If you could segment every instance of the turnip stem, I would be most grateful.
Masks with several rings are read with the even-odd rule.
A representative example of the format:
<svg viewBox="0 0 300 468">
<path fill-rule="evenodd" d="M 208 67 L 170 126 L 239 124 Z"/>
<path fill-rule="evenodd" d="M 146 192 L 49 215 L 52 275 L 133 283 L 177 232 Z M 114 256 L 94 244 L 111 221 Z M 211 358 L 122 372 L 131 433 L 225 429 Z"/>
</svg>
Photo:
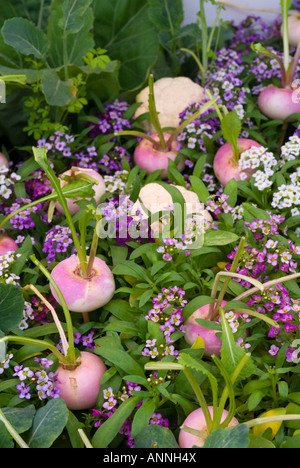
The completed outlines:
<svg viewBox="0 0 300 468">
<path fill-rule="evenodd" d="M 206 422 L 207 427 L 209 431 L 210 432 L 211 432 L 213 425 L 213 423 L 205 398 L 199 385 L 196 381 L 191 371 L 186 367 L 184 367 L 184 373 L 194 392 L 197 398 L 199 405 L 202 409 Z"/>
<path fill-rule="evenodd" d="M 68 352 L 69 345 L 59 319 L 54 308 L 38 290 L 34 285 L 30 284 L 23 288 L 24 290 L 29 289 L 31 289 L 42 301 L 50 311 L 54 320 L 56 326 L 58 330 L 62 344 L 62 346 L 65 356 L 67 356 Z"/>
<path fill-rule="evenodd" d="M 286 73 L 288 72 L 290 61 L 289 43 L 288 26 L 288 13 L 291 0 L 281 0 L 281 4 L 283 23 L 283 37 L 284 59 L 284 66 Z"/>
<path fill-rule="evenodd" d="M 63 295 L 60 290 L 56 283 L 48 271 L 37 259 L 34 254 L 29 257 L 29 258 L 40 270 L 46 277 L 49 281 L 53 287 L 58 297 L 65 316 L 67 326 L 68 334 L 69 345 L 69 349 L 74 350 L 74 337 L 73 326 L 71 318 L 70 312 L 67 305 Z M 75 360 L 75 355 L 74 358 Z"/>
<path fill-rule="evenodd" d="M 11 436 L 19 446 L 21 448 L 30 448 L 22 438 L 13 427 L 7 419 L 1 409 L 0 410 L 0 419 Z"/>
<path fill-rule="evenodd" d="M 6 342 L 6 341 L 10 341 L 18 343 L 28 344 L 40 346 L 40 347 L 49 349 L 57 358 L 60 362 L 65 363 L 69 362 L 66 359 L 58 349 L 52 344 L 46 341 L 22 336 L 10 335 L 8 335 L 1 338 L 0 339 L 0 344 Z"/>
</svg>

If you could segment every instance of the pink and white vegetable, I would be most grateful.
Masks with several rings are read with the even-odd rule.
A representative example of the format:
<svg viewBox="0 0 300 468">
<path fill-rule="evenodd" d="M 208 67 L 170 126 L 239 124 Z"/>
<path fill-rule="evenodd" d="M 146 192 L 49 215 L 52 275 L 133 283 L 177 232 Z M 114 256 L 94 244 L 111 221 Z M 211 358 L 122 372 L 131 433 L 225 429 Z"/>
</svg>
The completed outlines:
<svg viewBox="0 0 300 468">
<path fill-rule="evenodd" d="M 231 144 L 227 142 L 218 150 L 214 158 L 213 167 L 216 178 L 218 179 L 223 186 L 226 186 L 228 182 L 232 179 L 240 180 L 241 172 L 239 168 L 239 158 L 235 155 Z M 238 138 L 237 143 L 239 151 L 239 155 L 252 147 L 261 147 L 261 144 L 251 139 Z M 250 171 L 248 179 L 252 176 Z"/>
<path fill-rule="evenodd" d="M 7 159 L 4 154 L 0 152 L 0 167 L 3 166 L 5 166 L 7 168 L 9 167 L 9 163 Z"/>
<path fill-rule="evenodd" d="M 201 408 L 198 408 L 188 415 L 184 422 L 184 426 L 197 430 L 204 432 L 203 437 L 197 436 L 189 433 L 183 429 L 180 430 L 179 437 L 178 441 L 180 448 L 191 448 L 194 446 L 202 447 L 204 444 L 206 439 L 209 434 L 205 417 Z M 233 417 L 227 427 L 233 427 L 239 424 L 238 420 Z M 225 420 L 228 414 L 227 410 L 223 410 L 221 419 L 221 423 Z M 209 405 L 208 410 L 212 418 L 213 416 L 213 407 Z"/>
<path fill-rule="evenodd" d="M 13 239 L 8 236 L 0 234 L 0 255 L 5 255 L 10 252 L 15 252 L 19 247 Z"/>
<path fill-rule="evenodd" d="M 260 94 L 258 100 L 258 105 L 264 114 L 271 119 L 277 120 L 287 120 L 289 116 L 296 113 L 300 113 L 300 98 L 297 103 L 297 92 L 295 89 L 287 88 L 279 88 L 273 85 L 270 85 L 263 90 Z"/>
<path fill-rule="evenodd" d="M 52 276 L 62 293 L 70 311 L 81 313 L 88 313 L 101 307 L 110 301 L 114 294 L 115 288 L 115 283 L 113 275 L 110 269 L 104 261 L 97 257 L 94 260 L 93 266 L 89 277 L 82 277 L 80 263 L 77 255 L 66 259 L 56 265 L 52 271 Z M 59 303 L 59 298 L 51 285 L 52 294 Z"/>
<path fill-rule="evenodd" d="M 288 20 L 288 32 L 289 42 L 291 46 L 296 47 L 297 47 L 298 44 L 300 40 L 300 12 L 295 10 L 291 10 L 289 13 Z M 281 32 L 283 35 L 283 25 L 281 28 Z"/>
<path fill-rule="evenodd" d="M 94 198 L 98 205 L 102 196 L 106 190 L 105 183 L 103 177 L 96 171 L 92 169 L 83 168 L 79 167 L 72 167 L 71 169 L 65 172 L 61 176 L 61 186 L 62 188 L 67 184 L 69 179 L 65 179 L 65 177 L 72 178 L 69 180 L 79 180 L 85 176 L 89 177 L 96 180 L 98 182 L 92 187 L 95 192 Z M 76 203 L 77 199 L 67 199 L 67 205 L 72 216 L 79 211 L 79 207 Z M 57 203 L 56 207 L 59 212 L 63 214 L 64 210 L 62 206 L 58 203 Z"/>
<path fill-rule="evenodd" d="M 59 396 L 64 400 L 68 408 L 72 410 L 81 410 L 91 408 L 96 405 L 99 392 L 101 388 L 101 379 L 107 368 L 101 359 L 95 354 L 87 352 L 81 352 L 81 363 L 73 370 L 65 368 L 61 364 L 56 371 L 56 382 L 55 384 L 60 390 Z"/>
</svg>

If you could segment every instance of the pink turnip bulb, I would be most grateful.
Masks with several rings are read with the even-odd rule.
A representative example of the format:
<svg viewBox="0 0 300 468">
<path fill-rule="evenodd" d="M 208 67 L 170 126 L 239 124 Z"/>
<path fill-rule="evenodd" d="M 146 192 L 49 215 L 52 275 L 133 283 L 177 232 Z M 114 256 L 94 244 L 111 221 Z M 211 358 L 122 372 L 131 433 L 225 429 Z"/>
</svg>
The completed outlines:
<svg viewBox="0 0 300 468">
<path fill-rule="evenodd" d="M 94 198 L 97 204 L 99 204 L 101 198 L 106 191 L 105 181 L 101 175 L 96 171 L 92 169 L 83 168 L 79 167 L 73 167 L 69 170 L 64 172 L 62 175 L 63 176 L 75 177 L 74 178 L 79 176 L 79 174 L 84 174 L 95 179 L 98 183 L 92 186 L 95 192 Z M 79 199 L 67 199 L 67 203 L 71 216 L 78 212 L 80 208 L 76 203 Z M 56 207 L 59 212 L 63 214 L 64 211 L 61 205 L 57 203 Z M 61 182 L 62 189 L 68 182 L 62 179 Z"/>
<path fill-rule="evenodd" d="M 13 239 L 8 236 L 0 234 L 0 255 L 5 255 L 12 252 L 15 252 L 19 247 Z"/>
<path fill-rule="evenodd" d="M 295 10 L 291 10 L 289 13 L 288 20 L 288 30 L 289 44 L 294 47 L 298 47 L 297 46 L 300 40 L 300 12 Z M 281 32 L 283 35 L 283 24 L 281 28 Z"/>
<path fill-rule="evenodd" d="M 214 159 L 213 166 L 214 172 L 216 177 L 223 186 L 226 186 L 228 182 L 232 179 L 239 181 L 241 176 L 241 172 L 239 168 L 238 160 L 235 156 L 233 149 L 230 143 L 228 142 L 221 146 L 221 148 L 217 152 Z M 252 139 L 248 139 L 238 138 L 238 143 L 239 153 L 242 154 L 243 152 L 248 150 L 252 147 L 261 147 L 261 144 Z M 251 170 L 248 173 L 248 180 L 251 176 Z"/>
<path fill-rule="evenodd" d="M 220 355 L 220 351 L 222 346 L 222 340 L 218 337 L 221 335 L 216 333 L 218 331 L 205 328 L 195 321 L 199 319 L 209 320 L 209 313 L 210 305 L 206 304 L 198 309 L 192 313 L 190 317 L 185 321 L 185 340 L 191 347 L 199 336 L 204 340 L 205 347 L 204 354 L 207 356 L 216 355 Z M 221 306 L 222 308 L 226 303 L 226 301 L 222 301 Z"/>
<path fill-rule="evenodd" d="M 204 437 L 200 437 L 189 433 L 183 429 L 180 430 L 179 437 L 178 441 L 180 448 L 192 448 L 193 446 L 202 447 L 205 443 L 206 439 L 209 434 L 205 417 L 202 409 L 198 408 L 189 414 L 185 420 L 183 424 L 187 427 L 204 432 L 205 436 Z M 227 427 L 233 427 L 239 424 L 238 420 L 233 417 Z M 225 420 L 228 414 L 227 410 L 224 410 L 221 419 L 221 423 Z M 213 418 L 213 407 L 209 405 L 208 409 L 212 418 Z"/>
<path fill-rule="evenodd" d="M 137 146 L 134 152 L 134 160 L 136 164 L 141 168 L 146 170 L 148 175 L 149 174 L 157 170 L 162 170 L 161 175 L 163 179 L 167 178 L 167 171 L 169 160 L 175 161 L 179 151 L 178 141 L 174 140 L 169 147 L 166 148 L 166 150 L 155 146 L 149 139 L 143 138 Z M 179 171 L 183 170 L 185 166 L 185 159 L 186 158 L 182 157 L 177 166 Z M 152 134 L 151 138 L 159 143 L 159 138 L 157 134 Z M 171 136 L 165 133 L 164 133 L 164 136 L 166 143 Z"/>
<path fill-rule="evenodd" d="M 9 163 L 7 159 L 4 154 L 0 152 L 0 167 L 5 166 L 7 168 L 9 168 Z"/>
<path fill-rule="evenodd" d="M 72 256 L 62 261 L 56 265 L 52 271 L 52 277 L 59 288 L 65 300 L 68 307 L 71 312 L 86 313 L 96 310 L 109 302 L 113 297 L 115 290 L 115 281 L 112 273 L 105 261 L 97 257 L 95 257 L 91 274 L 88 278 L 84 277 L 81 273 L 81 268 L 78 256 Z M 60 303 L 59 299 L 52 285 L 51 290 L 56 301 Z"/>
<path fill-rule="evenodd" d="M 273 85 L 268 85 L 260 94 L 258 100 L 258 105 L 262 113 L 272 120 L 287 120 L 289 116 L 296 113 L 300 113 L 300 99 L 298 99 L 299 95 L 297 90 L 288 88 L 280 88 Z"/>
<path fill-rule="evenodd" d="M 58 368 L 56 374 L 56 386 L 60 391 L 59 395 L 65 402 L 68 408 L 72 410 L 82 410 L 91 408 L 96 405 L 99 392 L 101 388 L 101 380 L 103 375 L 107 369 L 102 360 L 96 355 L 92 353 L 83 351 L 81 354 L 81 362 L 75 369 L 70 370 L 61 365 Z"/>
</svg>

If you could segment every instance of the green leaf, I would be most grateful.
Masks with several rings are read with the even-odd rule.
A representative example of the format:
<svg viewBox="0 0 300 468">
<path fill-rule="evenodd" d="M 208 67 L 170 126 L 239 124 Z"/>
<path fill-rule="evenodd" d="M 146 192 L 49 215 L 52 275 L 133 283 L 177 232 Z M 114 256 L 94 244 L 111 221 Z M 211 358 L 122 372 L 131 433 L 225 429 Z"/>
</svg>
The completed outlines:
<svg viewBox="0 0 300 468">
<path fill-rule="evenodd" d="M 236 426 L 231 428 L 221 429 L 221 428 L 214 431 L 208 436 L 203 447 L 204 448 L 248 448 L 250 442 L 249 437 L 249 429 L 246 425 L 240 424 Z"/>
<path fill-rule="evenodd" d="M 24 303 L 25 303 L 23 296 L 22 290 L 18 287 L 14 285 L 9 285 L 0 283 L 0 329 L 6 334 L 14 328 L 17 327 L 23 318 Z"/>
<path fill-rule="evenodd" d="M 39 59 L 43 59 L 49 49 L 50 44 L 45 33 L 31 22 L 24 18 L 13 18 L 6 20 L 2 28 L 2 33 L 5 43 L 13 47 L 23 54 L 26 55 L 33 55 Z"/>
<path fill-rule="evenodd" d="M 132 374 L 144 377 L 144 373 L 141 367 L 128 353 L 123 350 L 119 349 L 111 349 L 111 347 L 103 345 L 96 349 L 95 352 L 106 359 L 110 362 L 114 364 L 122 372 L 128 374 Z"/>
<path fill-rule="evenodd" d="M 224 193 L 230 197 L 226 200 L 229 206 L 230 205 L 231 207 L 235 207 L 237 200 L 238 193 L 237 190 L 237 183 L 236 179 L 232 179 L 232 180 L 228 182 L 224 190 Z"/>
<path fill-rule="evenodd" d="M 65 0 L 61 5 L 62 16 L 58 24 L 61 29 L 63 30 L 63 34 L 74 34 L 79 32 L 84 25 L 85 19 L 85 15 L 87 11 L 93 0 Z"/>
<path fill-rule="evenodd" d="M 219 230 L 210 230 L 205 233 L 204 240 L 204 245 L 207 246 L 225 245 L 236 242 L 238 241 L 239 237 L 237 234 L 231 232 Z"/>
<path fill-rule="evenodd" d="M 32 424 L 36 411 L 34 405 L 30 405 L 24 408 L 10 407 L 2 408 L 2 412 L 7 419 L 15 430 L 20 434 L 21 434 L 27 431 L 31 428 Z"/>
<path fill-rule="evenodd" d="M 221 127 L 223 136 L 226 140 L 231 146 L 236 156 L 239 152 L 238 147 L 238 138 L 241 132 L 242 128 L 242 124 L 241 120 L 235 110 L 225 115 L 221 122 Z"/>
<path fill-rule="evenodd" d="M 71 80 L 65 81 L 60 80 L 58 76 L 54 70 L 44 70 L 41 82 L 42 90 L 45 96 L 47 103 L 52 106 L 56 106 L 61 107 L 65 106 L 71 102 L 74 98 L 72 91 L 72 84 Z"/>
<path fill-rule="evenodd" d="M 114 412 L 112 416 L 98 428 L 95 434 L 92 439 L 92 444 L 94 448 L 107 448 L 108 446 L 118 434 L 124 423 L 132 413 L 136 407 L 139 402 L 141 401 L 142 397 L 130 397 L 120 405 L 118 409 Z"/>
<path fill-rule="evenodd" d="M 53 399 L 48 401 L 46 405 L 39 409 L 36 413 L 27 443 L 30 448 L 50 448 L 54 441 L 60 436 L 68 421 L 69 411 L 63 399 Z"/>
<path fill-rule="evenodd" d="M 138 409 L 133 419 L 131 432 L 133 437 L 135 437 L 148 425 L 149 421 L 155 410 L 155 402 L 152 398 L 150 400 L 143 402 L 142 406 Z"/>
<path fill-rule="evenodd" d="M 135 446 L 137 449 L 146 448 L 157 448 L 161 449 L 174 448 L 179 448 L 176 440 L 171 430 L 155 424 L 150 424 L 141 432 L 136 436 L 135 441 Z"/>
<path fill-rule="evenodd" d="M 203 203 L 206 203 L 210 195 L 205 185 L 202 181 L 201 179 L 194 175 L 191 175 L 190 178 L 191 185 L 193 190 L 198 196 L 199 200 Z"/>
</svg>

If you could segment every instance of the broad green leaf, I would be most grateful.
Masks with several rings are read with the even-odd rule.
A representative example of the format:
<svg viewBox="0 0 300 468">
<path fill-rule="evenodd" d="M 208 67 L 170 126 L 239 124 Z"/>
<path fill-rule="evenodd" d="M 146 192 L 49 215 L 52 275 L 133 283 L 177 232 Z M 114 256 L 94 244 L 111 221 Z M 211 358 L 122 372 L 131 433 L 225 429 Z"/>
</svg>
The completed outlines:
<svg viewBox="0 0 300 468">
<path fill-rule="evenodd" d="M 190 178 L 191 185 L 193 190 L 198 196 L 199 200 L 203 203 L 206 203 L 210 195 L 208 190 L 205 185 L 200 178 L 196 177 L 195 175 L 191 175 Z"/>
<path fill-rule="evenodd" d="M 112 363 L 123 372 L 127 374 L 131 374 L 138 375 L 144 378 L 144 373 L 142 368 L 128 353 L 123 350 L 117 349 L 111 349 L 111 347 L 103 345 L 99 347 L 95 350 L 96 354 L 100 355 Z"/>
<path fill-rule="evenodd" d="M 45 33 L 31 22 L 24 18 L 13 18 L 6 20 L 2 28 L 2 34 L 6 43 L 25 55 L 33 55 L 39 59 L 43 59 L 49 49 L 50 44 Z"/>
<path fill-rule="evenodd" d="M 60 79 L 54 70 L 45 70 L 43 73 L 41 82 L 42 90 L 45 96 L 47 103 L 52 106 L 63 107 L 70 103 L 74 98 L 72 91 L 73 88 L 71 80 L 65 81 L 60 80 Z"/>
<path fill-rule="evenodd" d="M 237 200 L 238 193 L 237 190 L 237 183 L 236 179 L 232 179 L 232 180 L 228 182 L 224 190 L 224 193 L 230 197 L 225 201 L 232 207 L 235 207 Z"/>
<path fill-rule="evenodd" d="M 30 405 L 23 408 L 13 407 L 6 407 L 2 409 L 4 415 L 16 431 L 21 434 L 30 429 L 36 412 L 34 405 Z"/>
<path fill-rule="evenodd" d="M 155 402 L 152 398 L 150 400 L 143 402 L 142 406 L 138 409 L 133 419 L 131 432 L 133 437 L 136 437 L 148 424 L 150 419 L 154 412 L 156 407 Z"/>
<path fill-rule="evenodd" d="M 46 405 L 37 410 L 27 442 L 30 448 L 50 448 L 53 443 L 60 435 L 68 422 L 69 411 L 63 399 L 55 399 L 49 400 Z"/>
<path fill-rule="evenodd" d="M 62 12 L 62 16 L 58 24 L 63 31 L 63 34 L 74 34 L 79 32 L 84 25 L 85 19 L 85 15 L 87 11 L 93 0 L 64 0 L 60 7 Z"/>
<path fill-rule="evenodd" d="M 218 429 L 212 432 L 207 438 L 203 447 L 204 448 L 248 448 L 250 442 L 249 437 L 249 429 L 246 425 L 240 424 L 234 427 L 225 429 Z"/>
<path fill-rule="evenodd" d="M 232 111 L 225 115 L 221 122 L 221 127 L 223 136 L 226 140 L 231 146 L 235 154 L 238 152 L 238 138 L 241 132 L 242 128 L 242 123 L 236 111 Z"/>
<path fill-rule="evenodd" d="M 221 359 L 224 366 L 229 375 L 233 374 L 241 360 L 246 354 L 243 348 L 237 345 L 236 346 L 236 341 L 232 331 L 225 317 L 224 312 L 222 308 L 220 308 L 220 312 L 222 329 L 222 333 L 220 336 L 222 341 L 221 354 Z M 250 376 L 254 372 L 255 368 L 253 361 L 250 358 L 239 374 L 238 380 L 244 379 Z"/>
<path fill-rule="evenodd" d="M 171 430 L 155 424 L 149 424 L 145 429 L 136 436 L 135 441 L 135 446 L 137 449 L 150 448 L 166 449 L 171 448 L 169 449 L 179 448 L 178 444 Z"/>
<path fill-rule="evenodd" d="M 122 403 L 119 407 L 108 420 L 103 423 L 97 430 L 91 441 L 94 448 L 107 448 L 108 446 L 118 434 L 124 423 L 132 413 L 142 398 L 140 397 L 130 397 Z"/>
<path fill-rule="evenodd" d="M 24 302 L 25 304 L 22 291 L 18 286 L 5 284 L 0 283 L 0 330 L 6 334 L 10 331 L 15 327 L 17 327 L 23 318 Z"/>
<path fill-rule="evenodd" d="M 210 230 L 205 233 L 204 238 L 204 245 L 206 246 L 210 246 L 225 245 L 236 242 L 238 241 L 239 237 L 237 234 L 228 231 L 216 230 Z"/>
</svg>

